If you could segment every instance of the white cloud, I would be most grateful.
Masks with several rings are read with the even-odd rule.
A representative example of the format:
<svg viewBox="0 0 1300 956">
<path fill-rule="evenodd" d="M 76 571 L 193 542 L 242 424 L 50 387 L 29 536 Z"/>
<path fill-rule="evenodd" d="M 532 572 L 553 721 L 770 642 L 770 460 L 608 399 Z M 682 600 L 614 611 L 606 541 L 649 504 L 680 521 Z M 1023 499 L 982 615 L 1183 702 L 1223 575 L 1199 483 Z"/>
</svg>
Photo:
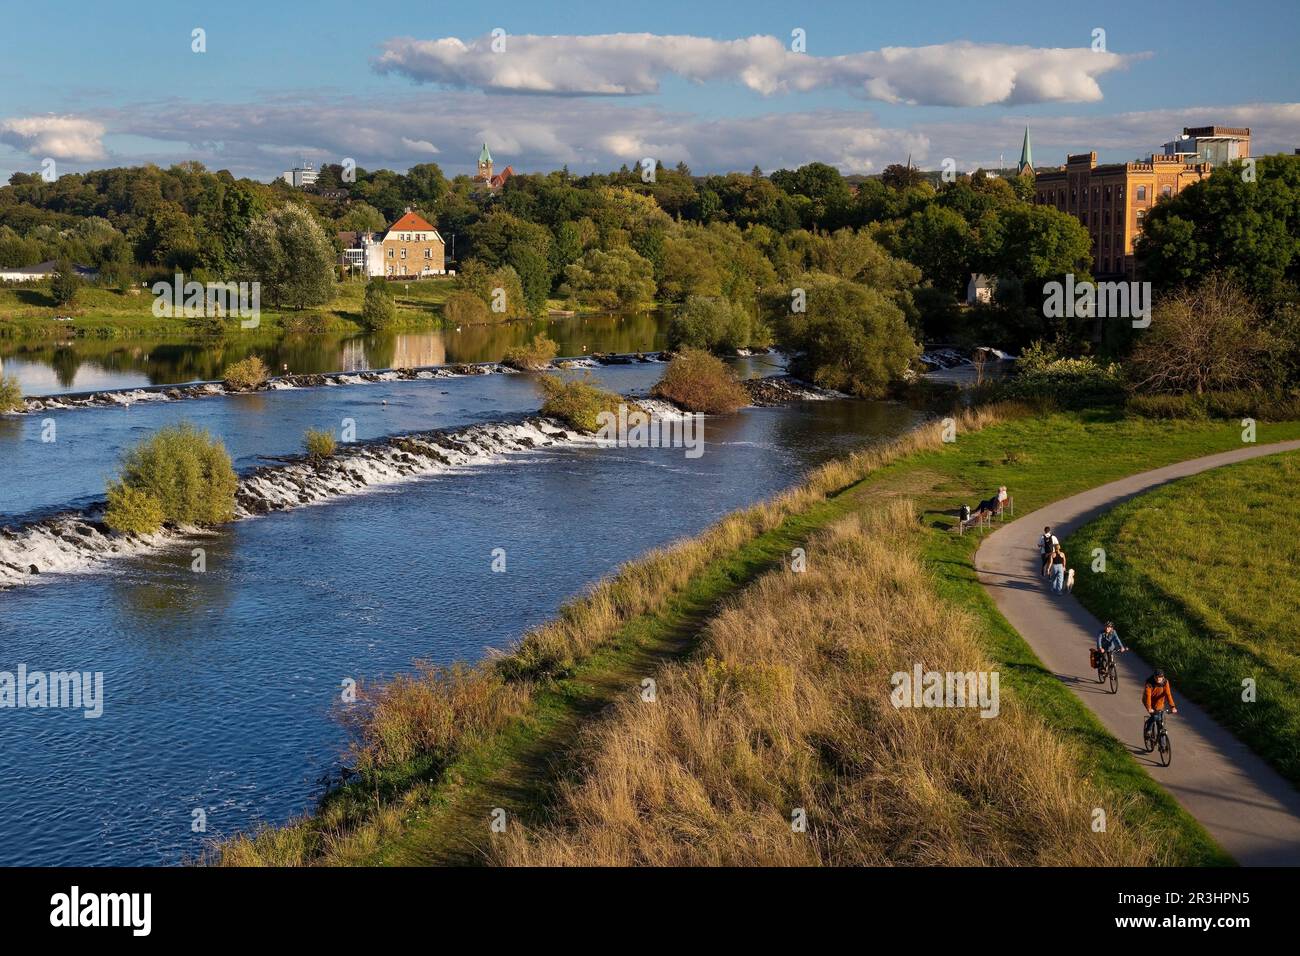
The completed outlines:
<svg viewBox="0 0 1300 956">
<path fill-rule="evenodd" d="M 431 154 L 438 154 L 440 151 L 437 146 L 426 140 L 419 140 L 413 139 L 403 136 L 401 142 L 405 147 L 413 152 Z"/>
<path fill-rule="evenodd" d="M 92 162 L 104 159 L 106 154 L 101 141 L 106 129 L 101 123 L 79 117 L 49 115 L 45 116 L 0 120 L 0 141 L 38 157 L 49 157 L 76 162 Z"/>
<path fill-rule="evenodd" d="M 822 160 L 848 173 L 872 173 L 908 157 L 925 168 L 938 168 L 946 156 L 955 157 L 961 170 L 995 165 L 1001 152 L 1009 164 L 1018 157 L 1025 119 L 1011 116 L 970 118 L 956 112 L 953 119 L 889 127 L 867 111 L 844 109 L 772 113 L 757 116 L 708 118 L 605 97 L 567 101 L 562 109 L 540 109 L 537 97 L 448 92 L 433 99 L 415 92 L 403 97 L 331 97 L 294 94 L 254 103 L 203 104 L 171 99 L 109 110 L 100 117 L 115 134 L 157 142 L 149 151 L 114 157 L 116 162 L 169 164 L 190 158 L 240 174 L 268 180 L 302 156 L 319 164 L 353 158 L 361 167 L 403 169 L 435 157 L 448 175 L 472 172 L 481 142 L 488 142 L 500 168 L 511 164 L 518 172 L 543 171 L 567 165 L 576 173 L 631 167 L 649 155 L 670 166 L 685 160 L 696 173 L 747 171 L 756 164 L 766 171 Z M 1108 115 L 1036 116 L 1029 121 L 1037 165 L 1063 163 L 1066 153 L 1096 149 L 1109 159 L 1147 156 L 1187 125 L 1223 124 L 1253 127 L 1256 155 L 1300 146 L 1300 103 L 1266 103 L 1213 107 L 1194 107 Z"/>
<path fill-rule="evenodd" d="M 570 95 L 630 95 L 656 92 L 663 76 L 674 75 L 699 83 L 735 81 L 763 95 L 838 87 L 869 99 L 924 105 L 970 106 L 1040 102 L 1091 102 L 1103 98 L 1096 78 L 1142 56 L 1078 49 L 1041 48 L 962 41 L 921 47 L 899 47 L 828 57 L 793 52 L 774 36 L 760 36 L 724 41 L 701 37 L 642 33 L 581 36 L 506 36 L 504 50 L 495 53 L 490 35 L 466 42 L 454 37 L 431 40 L 393 38 L 373 63 L 378 72 L 402 74 L 417 81 L 497 92 Z"/>
</svg>

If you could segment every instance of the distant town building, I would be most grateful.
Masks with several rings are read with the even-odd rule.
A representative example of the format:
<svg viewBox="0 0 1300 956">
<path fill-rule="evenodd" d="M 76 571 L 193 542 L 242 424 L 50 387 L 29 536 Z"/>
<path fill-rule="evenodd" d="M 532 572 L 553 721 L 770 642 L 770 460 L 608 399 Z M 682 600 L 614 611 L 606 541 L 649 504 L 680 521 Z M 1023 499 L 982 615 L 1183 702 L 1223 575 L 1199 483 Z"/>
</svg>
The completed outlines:
<svg viewBox="0 0 1300 956">
<path fill-rule="evenodd" d="M 1153 155 L 1146 161 L 1097 165 L 1096 151 L 1068 156 L 1065 166 L 1036 170 L 1036 203 L 1054 206 L 1076 217 L 1087 229 L 1093 241 L 1093 274 L 1099 277 L 1133 277 L 1135 273 L 1134 242 L 1142 231 L 1147 214 L 1156 203 L 1209 176 L 1214 164 L 1248 157 L 1251 131 L 1247 128 L 1203 127 L 1185 129 L 1183 138 L 1166 145 L 1166 153 Z M 1203 156 L 1225 157 L 1213 161 Z"/>
<path fill-rule="evenodd" d="M 57 262 L 52 260 L 35 265 L 23 267 L 0 267 L 0 281 L 9 282 L 21 282 L 38 281 L 52 277 L 57 270 Z M 98 270 L 88 266 L 74 265 L 74 269 L 80 278 L 93 281 L 98 275 Z"/>
<path fill-rule="evenodd" d="M 1163 145 L 1163 155 L 1178 157 L 1189 163 L 1208 163 L 1219 165 L 1238 159 L 1249 157 L 1251 129 L 1212 126 L 1208 127 L 1184 128 L 1181 137 Z"/>
<path fill-rule="evenodd" d="M 301 189 L 314 185 L 319 177 L 319 172 L 313 168 L 312 163 L 304 163 L 302 166 L 283 172 L 280 178 L 294 188 Z"/>
<path fill-rule="evenodd" d="M 382 238 L 370 238 L 362 247 L 364 251 L 363 262 L 367 275 L 393 278 L 415 278 L 447 274 L 445 259 L 445 242 L 435 227 L 408 207 L 404 215 L 391 225 Z"/>
<path fill-rule="evenodd" d="M 494 174 L 494 163 L 488 146 L 485 142 L 482 146 L 478 160 L 476 173 L 472 180 L 479 186 L 494 191 L 500 190 L 504 184 L 513 174 L 512 166 L 508 166 L 499 174 Z"/>
</svg>

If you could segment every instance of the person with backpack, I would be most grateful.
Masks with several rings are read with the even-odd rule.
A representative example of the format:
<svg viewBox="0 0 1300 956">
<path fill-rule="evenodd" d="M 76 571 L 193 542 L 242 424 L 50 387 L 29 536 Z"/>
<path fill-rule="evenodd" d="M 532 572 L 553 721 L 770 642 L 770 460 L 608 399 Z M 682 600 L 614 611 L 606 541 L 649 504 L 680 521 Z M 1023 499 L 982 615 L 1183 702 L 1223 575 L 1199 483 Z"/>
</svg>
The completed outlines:
<svg viewBox="0 0 1300 956">
<path fill-rule="evenodd" d="M 1044 532 L 1042 536 L 1039 540 L 1039 549 L 1042 562 L 1042 575 L 1047 576 L 1049 565 L 1053 551 L 1059 544 L 1059 540 L 1052 534 L 1050 526 L 1044 528 Z"/>
<path fill-rule="evenodd" d="M 1052 578 L 1052 588 L 1054 592 L 1060 593 L 1064 591 L 1066 575 L 1066 556 L 1058 543 L 1054 548 L 1049 562 Z"/>
</svg>

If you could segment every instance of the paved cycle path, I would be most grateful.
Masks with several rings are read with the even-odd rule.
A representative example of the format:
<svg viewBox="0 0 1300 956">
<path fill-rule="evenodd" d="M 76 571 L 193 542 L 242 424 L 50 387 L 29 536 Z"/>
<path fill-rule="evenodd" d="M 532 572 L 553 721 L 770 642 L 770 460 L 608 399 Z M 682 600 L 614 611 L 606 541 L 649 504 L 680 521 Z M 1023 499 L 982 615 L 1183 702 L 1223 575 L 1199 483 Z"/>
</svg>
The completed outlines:
<svg viewBox="0 0 1300 956">
<path fill-rule="evenodd" d="M 983 541 L 974 558 L 979 579 L 1007 620 L 1023 636 L 1041 661 L 1085 703 L 1161 785 L 1242 865 L 1300 865 L 1300 792 L 1174 687 L 1179 713 L 1168 720 L 1173 752 L 1171 767 L 1161 767 L 1157 755 L 1143 752 L 1141 688 L 1154 667 L 1133 652 L 1117 655 L 1120 691 L 1112 696 L 1089 669 L 1087 652 L 1102 624 L 1071 595 L 1055 595 L 1042 575 L 1036 543 L 1046 525 L 1061 539 L 1118 503 L 1172 480 L 1255 457 L 1300 449 L 1300 440 L 1250 446 L 1133 475 L 1051 504 L 1000 527 Z M 1089 573 L 1090 555 L 1081 555 L 1078 573 Z M 1128 638 L 1122 621 L 1115 622 L 1122 637 Z"/>
</svg>

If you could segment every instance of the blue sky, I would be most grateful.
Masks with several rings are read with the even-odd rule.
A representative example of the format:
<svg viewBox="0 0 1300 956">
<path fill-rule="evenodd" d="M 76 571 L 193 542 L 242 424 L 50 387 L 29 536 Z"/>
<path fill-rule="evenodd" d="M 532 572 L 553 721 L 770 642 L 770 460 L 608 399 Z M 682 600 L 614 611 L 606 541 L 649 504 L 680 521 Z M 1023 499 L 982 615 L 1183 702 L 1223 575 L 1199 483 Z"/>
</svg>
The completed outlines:
<svg viewBox="0 0 1300 956">
<path fill-rule="evenodd" d="M 1096 148 L 1105 160 L 1147 154 L 1184 125 L 1214 122 L 1255 127 L 1257 152 L 1300 146 L 1300 5 L 1294 0 L 1244 0 L 1230 4 L 1191 0 L 1174 7 L 1122 3 L 1052 4 L 943 2 L 872 4 L 787 2 L 604 4 L 557 10 L 536 3 L 432 4 L 424 16 L 385 15 L 383 7 L 323 0 L 306 6 L 234 1 L 217 5 L 140 0 L 125 8 L 100 3 L 4 2 L 0 24 L 0 178 L 54 157 L 63 171 L 151 161 L 164 164 L 190 158 L 265 180 L 303 155 L 321 162 L 351 156 L 366 168 L 435 160 L 450 174 L 469 171 L 477 138 L 489 138 L 499 162 L 530 170 L 568 164 L 579 171 L 635 163 L 645 151 L 671 164 L 684 157 L 697 172 L 779 166 L 821 158 L 849 171 L 870 172 L 913 151 L 921 165 L 936 167 L 949 155 L 963 167 L 1015 158 L 1023 125 L 1033 128 L 1036 161 L 1059 163 L 1067 152 Z M 395 41 L 457 38 L 471 45 L 497 27 L 506 31 L 506 49 L 499 57 L 481 47 L 451 58 L 413 47 L 393 53 Z M 807 56 L 783 65 L 768 47 L 737 50 L 725 43 L 765 34 L 787 47 L 794 27 L 806 31 Z M 706 47 L 654 41 L 644 50 L 578 41 L 622 32 L 723 41 Z M 1059 58 L 1052 51 L 1088 51 L 1096 27 L 1106 30 L 1106 54 Z M 886 67 L 884 48 L 930 48 Z M 206 30 L 207 52 L 191 52 L 191 30 Z M 374 65 L 385 50 L 396 66 L 381 73 Z M 1016 93 L 996 93 L 1004 79 L 1004 60 Z M 613 95 L 592 92 L 629 83 L 633 89 Z M 863 76 L 882 90 L 864 95 Z M 758 89 L 769 78 L 781 88 Z"/>
</svg>

